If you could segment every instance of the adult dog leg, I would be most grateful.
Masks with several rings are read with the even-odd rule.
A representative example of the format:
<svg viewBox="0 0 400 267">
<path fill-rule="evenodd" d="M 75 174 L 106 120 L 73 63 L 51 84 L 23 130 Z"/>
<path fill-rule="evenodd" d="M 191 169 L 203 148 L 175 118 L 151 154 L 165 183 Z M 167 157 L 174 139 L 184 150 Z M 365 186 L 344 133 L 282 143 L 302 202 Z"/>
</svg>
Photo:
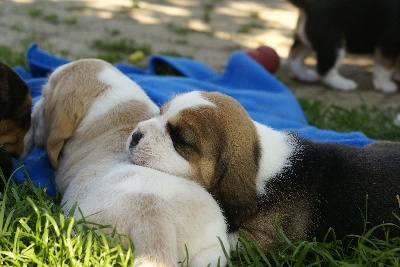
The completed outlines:
<svg viewBox="0 0 400 267">
<path fill-rule="evenodd" d="M 394 37 L 391 36 L 384 38 L 378 45 L 378 46 L 375 52 L 374 73 L 373 82 L 376 90 L 381 91 L 385 93 L 391 93 L 396 92 L 398 88 L 396 84 L 392 79 L 397 77 L 393 75 L 396 73 L 397 56 L 398 57 L 400 53 L 399 49 L 396 44 L 396 40 L 392 38 L 396 38 L 400 39 L 399 37 Z"/>
<path fill-rule="evenodd" d="M 307 57 L 312 50 L 311 48 L 302 43 L 300 39 L 296 35 L 295 39 L 290 51 L 288 59 L 288 66 L 292 75 L 297 79 L 303 82 L 315 82 L 319 80 L 319 76 L 317 72 L 311 69 L 306 67 L 304 63 L 305 58 Z"/>
<path fill-rule="evenodd" d="M 339 74 L 338 69 L 341 64 L 341 61 L 344 56 L 344 50 L 336 47 L 328 47 L 320 51 L 317 51 L 317 57 L 318 63 L 317 67 L 319 72 L 322 77 L 321 79 L 324 84 L 331 88 L 344 91 L 348 91 L 353 90 L 357 88 L 357 84 L 353 80 L 345 78 Z"/>
</svg>

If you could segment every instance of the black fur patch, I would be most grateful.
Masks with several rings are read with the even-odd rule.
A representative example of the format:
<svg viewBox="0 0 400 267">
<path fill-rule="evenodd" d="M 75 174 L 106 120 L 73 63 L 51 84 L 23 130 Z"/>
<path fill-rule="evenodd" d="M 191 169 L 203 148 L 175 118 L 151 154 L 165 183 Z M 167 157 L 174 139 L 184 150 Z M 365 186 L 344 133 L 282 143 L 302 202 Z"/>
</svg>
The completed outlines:
<svg viewBox="0 0 400 267">
<path fill-rule="evenodd" d="M 0 191 L 4 191 L 4 182 L 6 182 L 10 177 L 12 173 L 12 161 L 10 156 L 1 146 L 0 149 L 0 167 L 3 173 L 4 179 L 4 181 L 0 176 Z"/>
<path fill-rule="evenodd" d="M 307 232 L 310 238 L 317 237 L 317 240 L 323 240 L 329 228 L 332 227 L 335 231 L 337 238 L 341 239 L 350 234 L 362 234 L 364 230 L 364 216 L 368 222 L 367 229 L 385 222 L 397 222 L 392 213 L 399 210 L 396 198 L 400 191 L 400 143 L 379 142 L 363 148 L 334 144 L 324 144 L 298 139 L 303 149 L 292 161 L 293 165 L 268 182 L 265 189 L 266 193 L 262 203 L 263 209 L 268 209 L 287 199 L 292 199 L 294 205 L 299 199 L 309 204 L 310 210 L 305 212 L 309 212 L 309 228 Z M 400 236 L 400 229 L 393 227 L 390 232 L 393 236 Z M 376 231 L 373 235 L 379 238 L 384 238 L 383 231 Z"/>
<path fill-rule="evenodd" d="M 327 71 L 331 69 L 335 63 L 338 55 L 338 51 L 345 43 L 347 52 L 358 54 L 372 54 L 378 48 L 382 51 L 382 55 L 387 58 L 394 59 L 400 55 L 400 1 L 396 0 L 382 0 L 378 1 L 374 0 L 320 0 L 316 1 L 304 0 L 289 0 L 295 5 L 305 11 L 306 19 L 305 32 L 313 48 L 317 55 L 317 67 L 318 71 L 321 75 L 325 75 Z M 292 49 L 297 45 L 295 40 Z"/>
<path fill-rule="evenodd" d="M 13 70 L 8 66 L 0 62 L 0 120 L 13 120 L 21 116 L 19 108 L 26 100 L 27 94 L 29 94 L 29 88 L 19 75 Z"/>
</svg>

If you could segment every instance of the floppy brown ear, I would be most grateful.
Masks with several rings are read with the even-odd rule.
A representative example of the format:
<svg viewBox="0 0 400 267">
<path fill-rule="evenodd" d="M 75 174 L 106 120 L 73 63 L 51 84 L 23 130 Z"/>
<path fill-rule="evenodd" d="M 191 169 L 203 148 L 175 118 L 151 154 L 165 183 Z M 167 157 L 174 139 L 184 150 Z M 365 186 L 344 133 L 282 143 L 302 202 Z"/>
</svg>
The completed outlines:
<svg viewBox="0 0 400 267">
<path fill-rule="evenodd" d="M 221 155 L 218 162 L 219 183 L 214 189 L 216 194 L 219 195 L 218 200 L 225 208 L 227 218 L 228 217 L 235 218 L 232 220 L 239 224 L 246 218 L 257 212 L 258 206 L 256 183 L 256 179 L 258 167 L 255 161 L 256 156 L 236 153 L 229 151 L 227 155 Z M 255 143 L 253 153 L 259 153 L 258 143 Z M 225 154 L 226 150 L 222 153 Z M 235 227 L 232 224 L 231 227 Z"/>
<path fill-rule="evenodd" d="M 78 117 L 76 112 L 79 112 L 79 109 L 73 111 L 66 108 L 67 103 L 63 103 L 58 106 L 53 106 L 53 111 L 48 115 L 47 126 L 47 137 L 46 148 L 51 163 L 54 168 L 57 168 L 58 164 L 58 159 L 66 140 L 71 137 L 75 130 L 78 123 Z"/>
<path fill-rule="evenodd" d="M 66 140 L 72 136 L 82 116 L 83 108 L 81 103 L 81 99 L 71 97 L 67 102 L 64 97 L 73 94 L 68 86 L 75 86 L 73 85 L 68 85 L 68 81 L 55 85 L 60 88 L 52 88 L 53 92 L 53 96 L 46 99 L 46 111 L 45 109 L 46 117 L 46 134 L 47 138 L 46 147 L 47 153 L 49 157 L 51 165 L 56 169 L 58 165 L 58 159 Z"/>
</svg>

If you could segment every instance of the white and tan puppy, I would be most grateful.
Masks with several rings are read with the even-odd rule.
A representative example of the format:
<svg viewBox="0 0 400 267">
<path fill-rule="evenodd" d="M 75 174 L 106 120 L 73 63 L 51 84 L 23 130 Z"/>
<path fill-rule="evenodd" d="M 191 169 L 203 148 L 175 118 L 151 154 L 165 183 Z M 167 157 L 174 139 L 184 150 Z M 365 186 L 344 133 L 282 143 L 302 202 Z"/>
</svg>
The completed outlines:
<svg viewBox="0 0 400 267">
<path fill-rule="evenodd" d="M 240 229 L 247 231 L 266 249 L 271 242 L 280 240 L 276 233 L 274 220 L 278 217 L 280 226 L 290 238 L 315 237 L 319 240 L 323 240 L 329 228 L 333 226 L 337 238 L 341 239 L 349 234 L 361 234 L 364 230 L 363 214 L 368 223 L 366 227 L 396 220 L 392 213 L 400 210 L 396 196 L 400 191 L 400 143 L 378 142 L 362 148 L 336 144 L 318 143 L 303 139 L 290 132 L 280 132 L 253 121 L 243 107 L 231 97 L 218 93 L 208 93 L 195 91 L 177 96 L 161 108 L 161 114 L 149 120 L 140 122 L 128 141 L 128 149 L 132 159 L 135 163 L 170 173 L 184 176 L 203 185 L 217 199 L 227 217 L 230 232 L 236 232 Z M 393 227 L 389 230 L 392 235 L 400 235 L 400 228 Z M 374 235 L 384 237 L 380 228 Z M 368 212 L 364 209 L 368 205 Z"/>
<path fill-rule="evenodd" d="M 111 65 L 103 61 L 94 59 L 84 59 L 60 67 L 53 72 L 43 90 L 43 97 L 34 107 L 30 137 L 25 140 L 29 149 L 34 145 L 42 148 L 46 148 L 51 162 L 56 169 L 55 182 L 65 204 L 64 208 L 66 215 L 76 202 L 89 221 L 116 227 L 117 232 L 130 237 L 134 244 L 135 266 L 175 266 L 186 258 L 186 246 L 189 253 L 189 266 L 217 266 L 219 260 L 221 267 L 227 263 L 218 237 L 228 249 L 225 220 L 218 205 L 208 192 L 197 184 L 182 178 L 132 164 L 125 150 L 125 143 L 130 133 L 139 121 L 149 118 L 159 113 L 158 107 L 153 103 L 139 86 Z M 79 218 L 81 214 L 73 214 Z"/>
</svg>

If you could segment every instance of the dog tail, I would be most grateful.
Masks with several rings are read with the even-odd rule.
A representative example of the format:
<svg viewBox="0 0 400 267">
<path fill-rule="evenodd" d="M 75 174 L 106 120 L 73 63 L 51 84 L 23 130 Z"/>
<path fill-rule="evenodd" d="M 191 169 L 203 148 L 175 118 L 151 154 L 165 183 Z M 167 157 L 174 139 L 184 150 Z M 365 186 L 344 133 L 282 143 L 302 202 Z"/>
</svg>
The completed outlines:
<svg viewBox="0 0 400 267">
<path fill-rule="evenodd" d="M 294 5 L 299 8 L 303 8 L 307 7 L 309 2 L 311 1 L 309 0 L 287 0 L 290 2 Z"/>
</svg>

